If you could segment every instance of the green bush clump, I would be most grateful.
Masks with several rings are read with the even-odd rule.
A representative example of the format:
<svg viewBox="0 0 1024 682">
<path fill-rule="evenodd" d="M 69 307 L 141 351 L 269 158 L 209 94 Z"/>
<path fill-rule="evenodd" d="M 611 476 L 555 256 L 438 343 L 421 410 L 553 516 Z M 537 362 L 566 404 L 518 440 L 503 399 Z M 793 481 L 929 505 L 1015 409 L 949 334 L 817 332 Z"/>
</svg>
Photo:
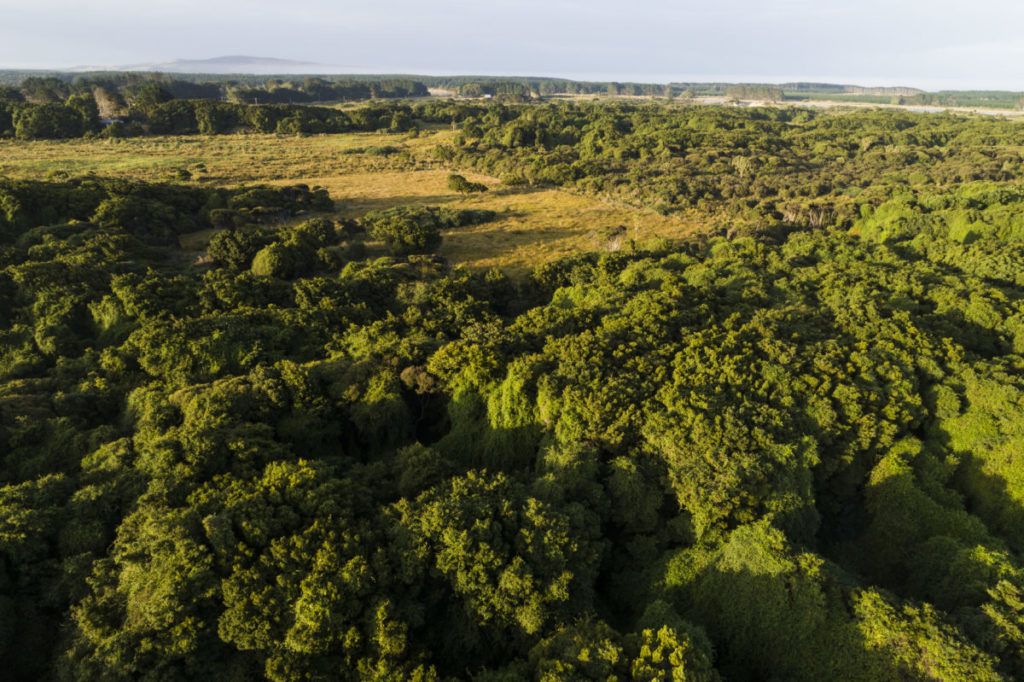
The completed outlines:
<svg viewBox="0 0 1024 682">
<path fill-rule="evenodd" d="M 481 183 L 476 183 L 468 181 L 464 176 L 457 174 L 450 174 L 447 179 L 447 187 L 452 190 L 465 194 L 484 192 L 488 190 L 487 186 Z"/>
<path fill-rule="evenodd" d="M 404 255 L 433 252 L 441 245 L 441 230 L 479 224 L 493 220 L 497 216 L 493 211 L 476 209 L 453 209 L 445 207 L 413 206 L 403 206 L 370 212 L 363 217 L 362 222 L 371 237 L 384 242 L 391 255 Z"/>
</svg>

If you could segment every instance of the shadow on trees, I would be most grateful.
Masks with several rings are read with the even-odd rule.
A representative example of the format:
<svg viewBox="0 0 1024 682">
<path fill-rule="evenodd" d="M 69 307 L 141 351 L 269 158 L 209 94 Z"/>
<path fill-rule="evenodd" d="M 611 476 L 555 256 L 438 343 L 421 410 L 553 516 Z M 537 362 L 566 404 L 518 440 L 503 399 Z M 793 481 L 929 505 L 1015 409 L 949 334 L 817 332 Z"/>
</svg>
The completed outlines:
<svg viewBox="0 0 1024 682">
<path fill-rule="evenodd" d="M 774 548 L 755 544 L 749 547 L 726 547 L 718 560 L 691 578 L 689 583 L 670 592 L 683 617 L 704 627 L 715 648 L 717 668 L 727 680 L 861 680 L 866 681 L 920 679 L 923 671 L 914 669 L 916 643 L 896 624 L 901 614 L 873 591 L 865 597 L 837 567 L 816 565 L 811 555 L 772 556 Z"/>
<path fill-rule="evenodd" d="M 444 204 L 458 201 L 461 197 L 449 194 L 442 194 L 438 195 L 418 195 L 375 197 L 363 197 L 341 202 L 338 212 L 343 214 L 360 216 L 371 211 L 393 208 L 400 206 L 418 205 L 423 206 Z"/>
</svg>

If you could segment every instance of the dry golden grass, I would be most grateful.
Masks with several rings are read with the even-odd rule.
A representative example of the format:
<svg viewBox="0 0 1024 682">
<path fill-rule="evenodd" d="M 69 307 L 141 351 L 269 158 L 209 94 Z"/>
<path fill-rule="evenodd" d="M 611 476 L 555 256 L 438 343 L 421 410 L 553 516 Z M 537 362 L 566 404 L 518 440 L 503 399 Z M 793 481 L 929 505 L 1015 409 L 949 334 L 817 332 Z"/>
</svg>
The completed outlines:
<svg viewBox="0 0 1024 682">
<path fill-rule="evenodd" d="M 469 172 L 463 173 L 470 181 L 484 183 L 492 189 L 488 192 L 465 196 L 447 189 L 448 170 L 358 173 L 339 176 L 308 178 L 308 182 L 324 186 L 339 200 L 339 216 L 358 217 L 370 210 L 410 204 L 449 206 L 455 208 L 489 209 L 500 213 L 497 220 L 481 225 L 445 231 L 440 253 L 450 260 L 475 269 L 498 267 L 513 275 L 520 275 L 533 269 L 537 264 L 577 252 L 619 248 L 629 239 L 644 241 L 657 237 L 678 238 L 692 234 L 697 228 L 695 221 L 663 216 L 653 211 L 638 209 L 615 202 L 607 202 L 554 189 L 502 187 L 495 178 Z M 606 237 L 607 230 L 619 226 L 626 228 L 618 237 Z"/>
<path fill-rule="evenodd" d="M 0 142 L 0 176 L 42 179 L 54 172 L 124 177 L 155 181 L 169 179 L 178 168 L 193 172 L 194 182 L 227 185 L 260 182 L 325 186 L 338 203 L 339 217 L 357 217 L 370 210 L 412 204 L 491 209 L 499 213 L 498 219 L 488 224 L 446 231 L 440 254 L 474 269 L 498 267 L 517 277 L 543 262 L 581 251 L 618 248 L 629 239 L 641 241 L 656 237 L 677 238 L 692 234 L 698 229 L 697 221 L 663 216 L 655 212 L 552 189 L 502 187 L 495 178 L 463 172 L 468 179 L 488 185 L 491 191 L 465 197 L 446 188 L 447 173 L 430 155 L 434 146 L 451 138 L 451 131 L 435 129 L 416 136 L 361 133 L 296 137 L 265 135 L 202 136 L 137 138 L 117 141 L 95 140 Z M 385 156 L 345 151 L 387 146 L 402 147 L 402 153 Z M 192 251 L 204 247 L 210 232 L 187 236 L 182 245 Z M 609 235 L 609 228 L 624 227 L 618 236 Z"/>
<path fill-rule="evenodd" d="M 177 169 L 185 169 L 194 174 L 194 181 L 218 184 L 235 184 L 338 174 L 355 170 L 368 171 L 420 165 L 434 166 L 428 151 L 452 133 L 429 131 L 419 136 L 358 133 L 339 135 L 287 136 L 269 135 L 179 136 L 124 139 L 120 140 L 0 141 L 0 175 L 18 178 L 44 179 L 53 173 L 66 173 L 75 176 L 89 173 L 154 181 L 169 180 Z M 403 152 L 387 156 L 345 153 L 358 148 L 398 146 Z"/>
</svg>

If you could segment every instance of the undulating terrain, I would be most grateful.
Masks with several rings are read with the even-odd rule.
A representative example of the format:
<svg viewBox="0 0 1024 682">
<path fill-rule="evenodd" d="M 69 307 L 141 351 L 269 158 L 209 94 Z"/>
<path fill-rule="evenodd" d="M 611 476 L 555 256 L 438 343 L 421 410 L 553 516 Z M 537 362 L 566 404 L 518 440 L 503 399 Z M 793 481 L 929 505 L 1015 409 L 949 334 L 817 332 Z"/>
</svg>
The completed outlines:
<svg viewBox="0 0 1024 682">
<path fill-rule="evenodd" d="M 34 104 L 12 90 L 0 104 L 0 631 L 4 677 L 19 680 L 827 680 L 1014 680 L 1024 673 L 1024 123 L 1009 119 L 862 109 L 733 108 L 664 101 L 492 102 L 433 99 L 324 107 L 179 99 L 151 92 L 112 124 L 100 125 L 95 98 Z"/>
</svg>

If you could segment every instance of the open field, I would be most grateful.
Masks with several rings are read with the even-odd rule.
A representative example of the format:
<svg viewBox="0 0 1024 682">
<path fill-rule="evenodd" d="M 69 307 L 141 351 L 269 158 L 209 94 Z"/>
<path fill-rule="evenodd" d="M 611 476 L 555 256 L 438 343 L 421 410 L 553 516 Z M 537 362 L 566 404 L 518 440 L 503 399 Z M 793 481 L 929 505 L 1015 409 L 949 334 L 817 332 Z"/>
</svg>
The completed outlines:
<svg viewBox="0 0 1024 682">
<path fill-rule="evenodd" d="M 219 184 L 233 184 L 338 174 L 354 170 L 369 171 L 399 167 L 414 167 L 418 164 L 431 165 L 429 150 L 446 136 L 444 132 L 427 131 L 418 136 L 359 133 L 336 135 L 283 136 L 247 134 L 243 135 L 143 137 L 116 140 L 0 141 L 0 175 L 29 179 L 42 179 L 55 173 L 66 173 L 73 176 L 88 173 L 153 181 L 168 180 L 180 168 L 193 173 L 195 181 Z M 372 153 L 384 147 L 396 147 L 399 151 L 385 155 Z"/>
<path fill-rule="evenodd" d="M 495 210 L 500 219 L 483 225 L 446 231 L 440 254 L 474 269 L 497 267 L 519 277 L 539 263 L 581 251 L 620 248 L 628 239 L 679 238 L 698 230 L 697 222 L 635 208 L 621 203 L 582 196 L 554 189 L 501 187 L 495 178 L 467 172 L 468 179 L 488 185 L 492 191 L 464 197 L 445 186 L 448 172 L 430 155 L 431 148 L 449 138 L 450 131 L 432 130 L 416 136 L 361 133 L 296 137 L 268 135 L 201 136 L 59 141 L 0 142 L 0 175 L 26 179 L 93 174 L 156 181 L 170 179 L 180 168 L 191 172 L 194 182 L 229 185 L 259 182 L 326 186 L 337 203 L 339 217 L 358 217 L 371 210 L 407 204 L 436 205 Z M 190 248 L 197 248 L 209 232 L 189 240 Z M 380 154 L 384 147 L 399 147 L 399 152 Z"/>
<path fill-rule="evenodd" d="M 444 241 L 438 253 L 453 261 L 479 270 L 497 266 L 512 275 L 523 275 L 537 264 L 576 252 L 617 248 L 631 238 L 641 241 L 659 237 L 676 238 L 692 234 L 697 223 L 615 203 L 598 200 L 553 189 L 535 188 L 502 188 L 495 178 L 473 173 L 464 174 L 472 181 L 485 183 L 493 190 L 465 197 L 448 189 L 446 185 L 448 170 L 367 172 L 301 179 L 307 183 L 325 186 L 339 201 L 339 216 L 358 217 L 371 210 L 409 204 L 450 206 L 454 208 L 490 209 L 499 213 L 497 220 L 477 226 L 443 231 Z M 623 227 L 617 235 L 607 235 L 608 229 Z"/>
</svg>

